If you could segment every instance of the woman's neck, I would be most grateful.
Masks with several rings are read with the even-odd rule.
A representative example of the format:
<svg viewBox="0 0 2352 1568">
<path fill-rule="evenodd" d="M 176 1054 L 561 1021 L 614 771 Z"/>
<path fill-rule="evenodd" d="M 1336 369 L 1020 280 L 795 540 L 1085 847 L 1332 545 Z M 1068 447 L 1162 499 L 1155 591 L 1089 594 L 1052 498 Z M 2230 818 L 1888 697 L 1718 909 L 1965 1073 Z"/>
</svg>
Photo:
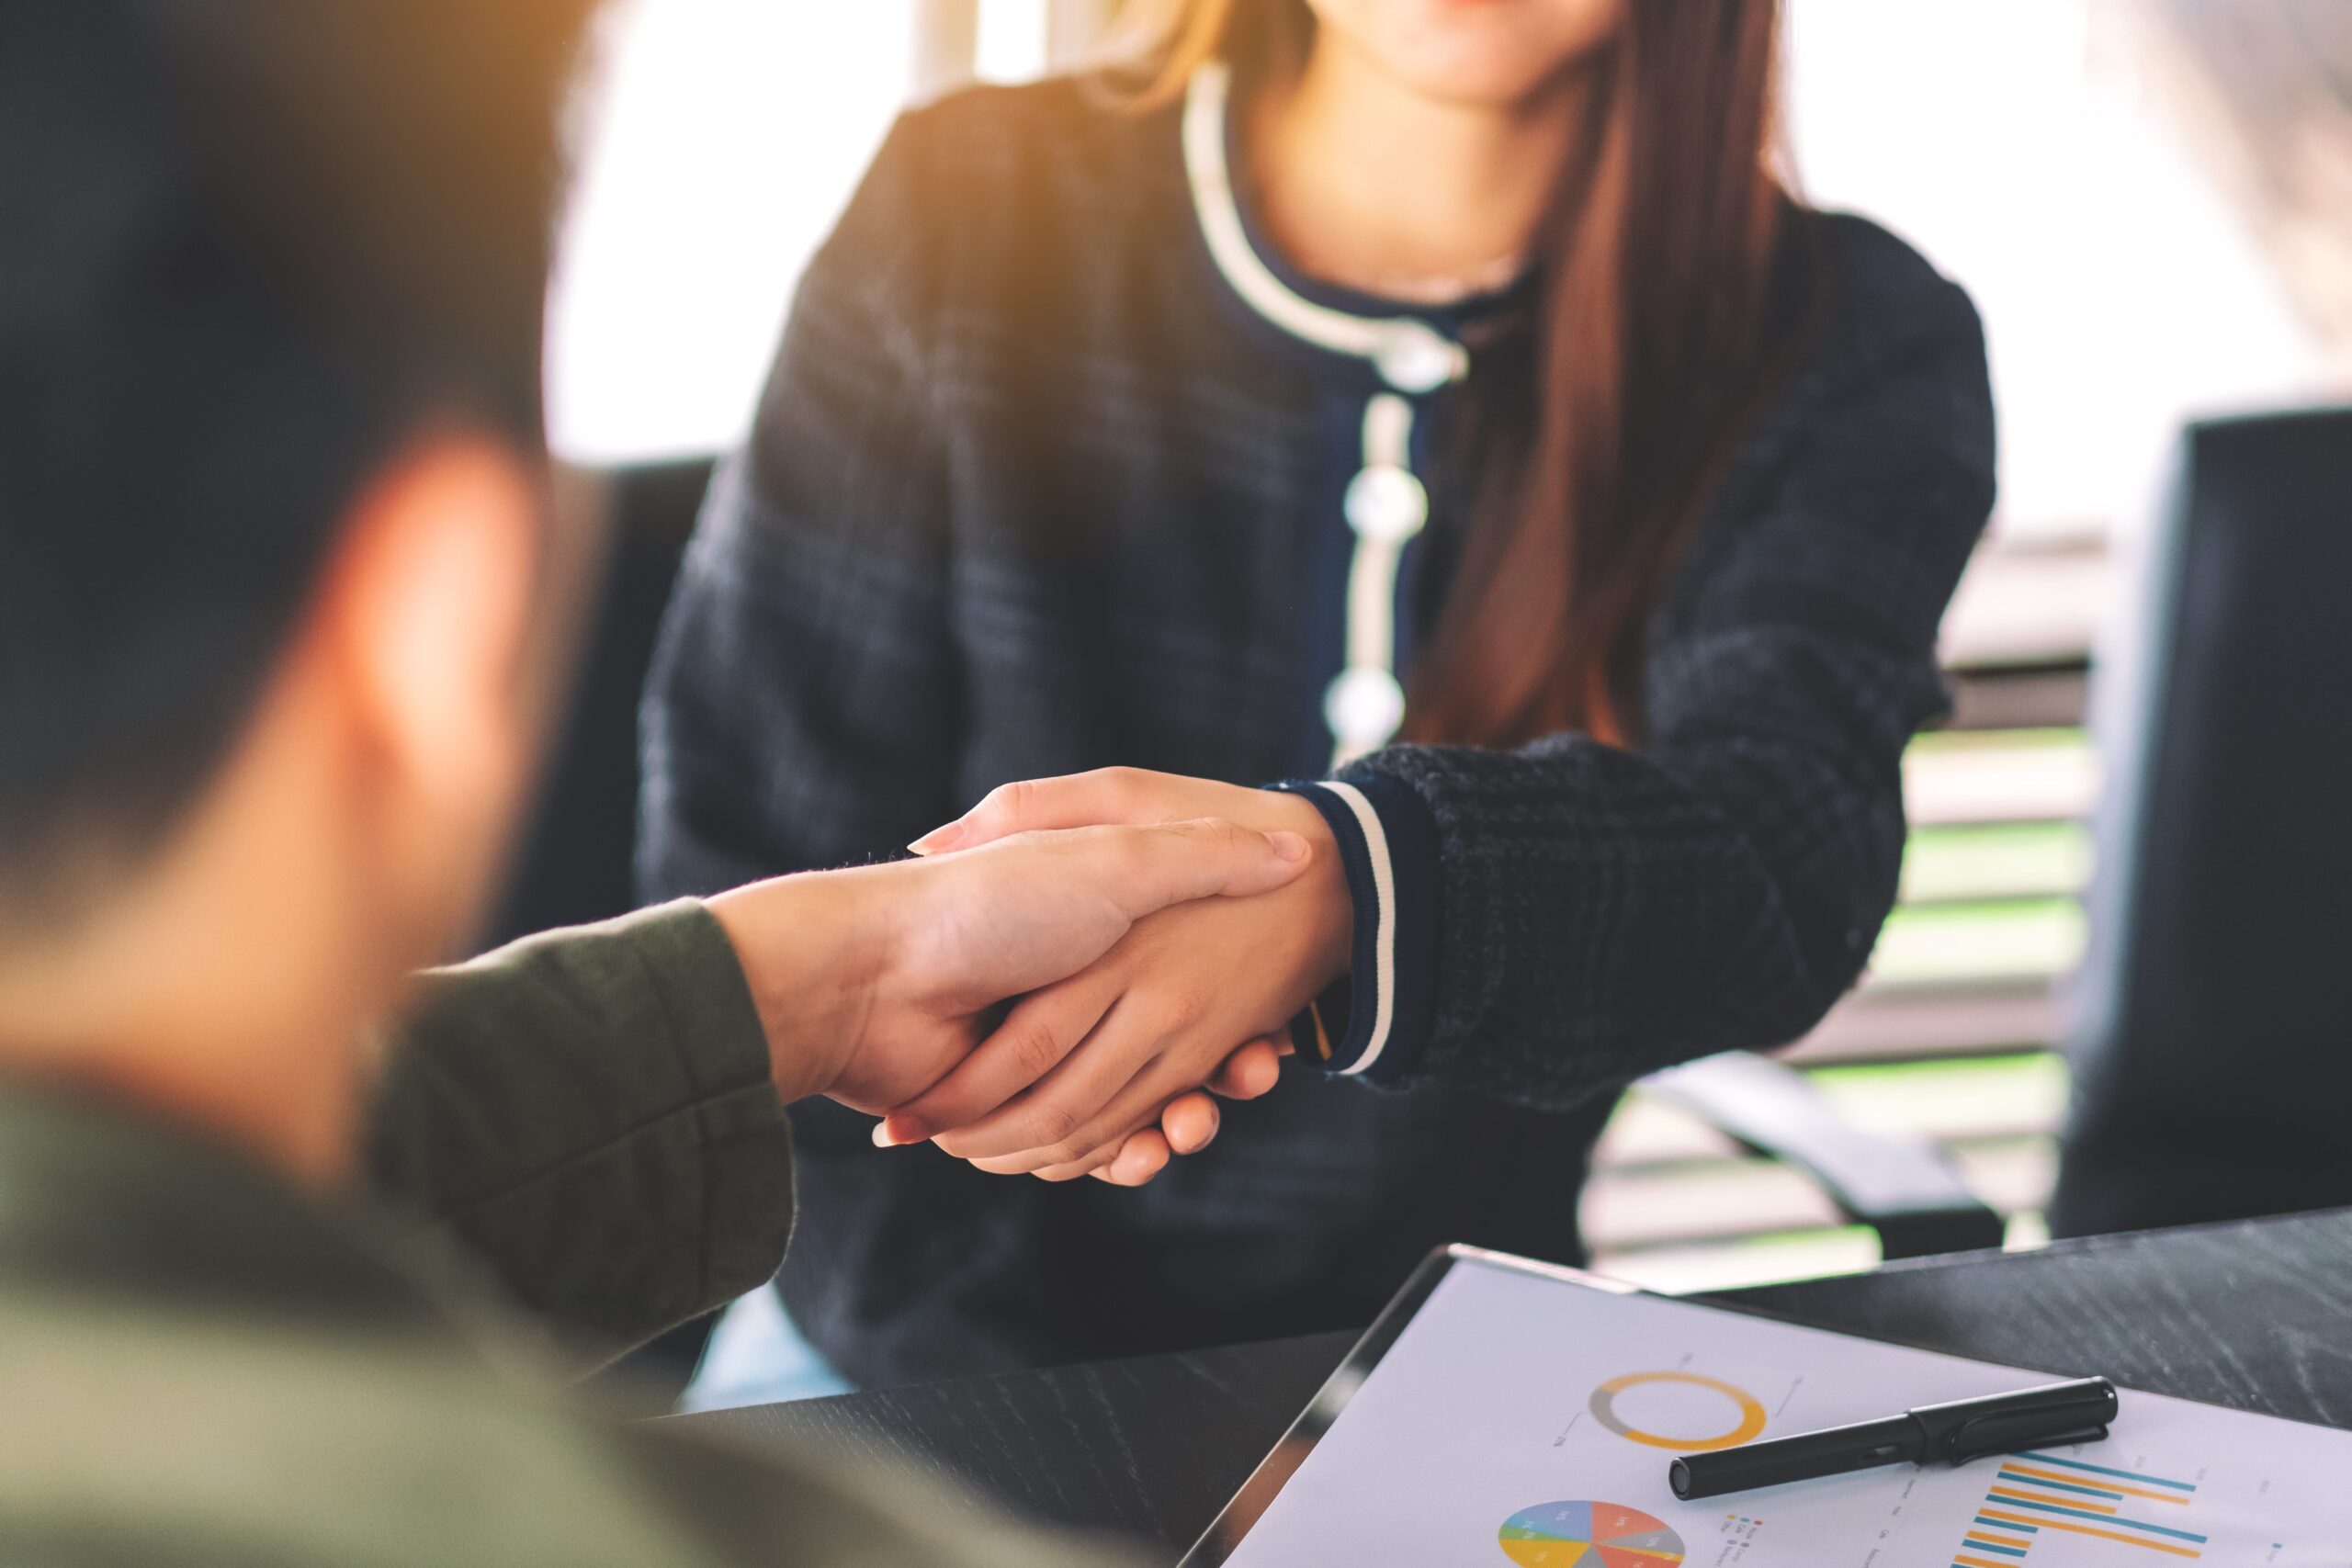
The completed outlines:
<svg viewBox="0 0 2352 1568">
<path fill-rule="evenodd" d="M 1272 85 L 1252 107 L 1245 139 L 1262 222 L 1282 254 L 1311 277 L 1370 292 L 1434 299 L 1506 280 L 1523 263 L 1571 150 L 1583 100 L 1580 81 L 1570 76 L 1522 104 L 1501 106 L 1445 102 L 1412 92 L 1323 28 L 1297 78 Z"/>
</svg>

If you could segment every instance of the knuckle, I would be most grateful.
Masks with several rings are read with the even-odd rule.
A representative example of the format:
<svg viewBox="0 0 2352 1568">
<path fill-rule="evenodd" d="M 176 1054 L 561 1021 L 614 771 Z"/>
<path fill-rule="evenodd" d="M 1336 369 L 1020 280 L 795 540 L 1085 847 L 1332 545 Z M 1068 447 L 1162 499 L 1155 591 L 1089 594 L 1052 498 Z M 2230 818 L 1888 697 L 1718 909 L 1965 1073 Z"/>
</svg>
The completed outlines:
<svg viewBox="0 0 2352 1568">
<path fill-rule="evenodd" d="M 1173 1033 L 1187 1030 L 1202 1021 L 1211 1007 L 1211 997 L 1204 987 L 1186 986 L 1169 991 L 1164 997 L 1159 1010 L 1168 1032 Z"/>
<path fill-rule="evenodd" d="M 1048 1150 L 1048 1163 L 1062 1163 L 1083 1152 L 1072 1148 L 1071 1140 L 1078 1128 L 1078 1118 L 1072 1111 L 1057 1102 L 1046 1101 L 1036 1106 L 1028 1117 L 1027 1131 L 1033 1145 Z"/>
<path fill-rule="evenodd" d="M 1182 824 L 1180 829 L 1191 842 L 1194 852 L 1220 863 L 1231 861 L 1240 856 L 1255 835 L 1229 819 L 1221 818 L 1200 818 Z"/>
<path fill-rule="evenodd" d="M 1023 1021 L 1012 1030 L 1008 1046 L 1013 1066 L 1025 1080 L 1033 1082 L 1059 1063 L 1063 1055 L 1054 1031 L 1044 1021 Z"/>
<path fill-rule="evenodd" d="M 1028 797 L 1030 786 L 1026 781 L 1018 781 L 999 785 L 989 791 L 975 809 L 973 815 L 989 820 L 1017 819 Z"/>
</svg>

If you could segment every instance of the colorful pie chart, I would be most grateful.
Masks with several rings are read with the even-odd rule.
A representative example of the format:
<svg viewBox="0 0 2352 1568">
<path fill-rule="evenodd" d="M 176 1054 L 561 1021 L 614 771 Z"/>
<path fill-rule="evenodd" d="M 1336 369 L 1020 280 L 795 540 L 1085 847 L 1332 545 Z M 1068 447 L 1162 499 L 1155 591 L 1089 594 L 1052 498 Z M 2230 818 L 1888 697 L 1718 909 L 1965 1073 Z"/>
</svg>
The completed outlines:
<svg viewBox="0 0 2352 1568">
<path fill-rule="evenodd" d="M 1546 1503 L 1512 1514 L 1499 1531 L 1499 1544 L 1505 1555 L 1522 1568 L 1669 1568 L 1685 1561 L 1682 1540 L 1659 1519 L 1639 1510 L 1607 1502 L 1578 1500 Z"/>
</svg>

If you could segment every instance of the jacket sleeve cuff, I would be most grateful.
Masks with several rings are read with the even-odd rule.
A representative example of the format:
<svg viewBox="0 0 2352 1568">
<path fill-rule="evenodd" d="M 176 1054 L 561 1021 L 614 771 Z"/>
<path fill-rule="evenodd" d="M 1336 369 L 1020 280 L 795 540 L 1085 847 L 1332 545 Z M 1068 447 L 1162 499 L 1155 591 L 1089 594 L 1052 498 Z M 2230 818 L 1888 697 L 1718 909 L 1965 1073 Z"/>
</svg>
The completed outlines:
<svg viewBox="0 0 2352 1568">
<path fill-rule="evenodd" d="M 1293 1026 L 1300 1058 L 1327 1071 L 1393 1083 L 1408 1071 L 1429 1038 L 1434 1015 L 1436 955 L 1439 950 L 1437 840 L 1434 821 L 1419 798 L 1403 782 L 1367 773 L 1351 781 L 1290 782 L 1271 786 L 1299 795 L 1317 807 L 1336 837 L 1354 909 L 1351 973 L 1334 985 Z"/>
</svg>

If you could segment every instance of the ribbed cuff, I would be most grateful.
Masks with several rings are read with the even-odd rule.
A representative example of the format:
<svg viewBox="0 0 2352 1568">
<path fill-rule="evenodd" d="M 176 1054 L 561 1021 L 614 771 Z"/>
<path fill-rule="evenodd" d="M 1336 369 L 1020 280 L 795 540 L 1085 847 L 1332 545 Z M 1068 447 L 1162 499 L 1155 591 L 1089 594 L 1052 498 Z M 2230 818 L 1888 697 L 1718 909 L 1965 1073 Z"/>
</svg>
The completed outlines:
<svg viewBox="0 0 2352 1568">
<path fill-rule="evenodd" d="M 1272 786 L 1296 795 L 1317 807 L 1336 837 L 1353 905 L 1354 929 L 1350 974 L 1333 986 L 1293 1026 L 1301 1059 L 1333 1072 L 1385 1083 L 1400 1077 L 1423 1048 L 1433 1020 L 1438 926 L 1437 838 L 1429 810 L 1404 783 L 1367 773 L 1351 781 L 1288 782 Z"/>
</svg>

